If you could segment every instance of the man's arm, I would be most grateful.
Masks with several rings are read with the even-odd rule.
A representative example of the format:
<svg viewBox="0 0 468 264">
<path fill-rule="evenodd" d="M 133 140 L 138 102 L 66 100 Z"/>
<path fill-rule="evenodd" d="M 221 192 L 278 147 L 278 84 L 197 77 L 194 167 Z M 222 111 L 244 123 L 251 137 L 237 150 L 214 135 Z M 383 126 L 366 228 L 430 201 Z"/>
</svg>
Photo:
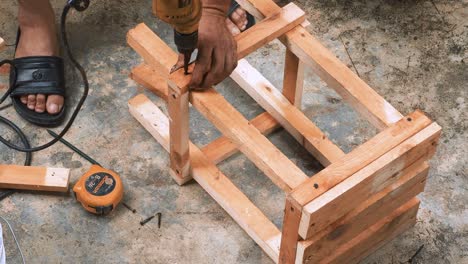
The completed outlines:
<svg viewBox="0 0 468 264">
<path fill-rule="evenodd" d="M 237 65 L 237 45 L 232 35 L 226 26 L 226 19 L 231 0 L 202 0 L 203 6 L 203 11 L 199 26 L 199 30 L 198 53 L 197 60 L 190 85 L 190 89 L 198 89 L 209 88 L 214 85 L 219 83 L 231 74 Z"/>
</svg>

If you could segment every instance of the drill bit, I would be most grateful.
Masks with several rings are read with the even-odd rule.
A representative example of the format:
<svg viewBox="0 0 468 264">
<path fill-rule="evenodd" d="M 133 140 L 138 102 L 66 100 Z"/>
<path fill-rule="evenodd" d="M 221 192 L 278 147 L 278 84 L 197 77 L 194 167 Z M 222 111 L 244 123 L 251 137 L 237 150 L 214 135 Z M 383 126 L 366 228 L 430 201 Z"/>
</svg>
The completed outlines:
<svg viewBox="0 0 468 264">
<path fill-rule="evenodd" d="M 190 62 L 192 52 L 190 51 L 186 51 L 188 52 L 184 52 L 184 74 L 186 75 L 190 74 L 188 72 L 188 69 Z"/>
</svg>

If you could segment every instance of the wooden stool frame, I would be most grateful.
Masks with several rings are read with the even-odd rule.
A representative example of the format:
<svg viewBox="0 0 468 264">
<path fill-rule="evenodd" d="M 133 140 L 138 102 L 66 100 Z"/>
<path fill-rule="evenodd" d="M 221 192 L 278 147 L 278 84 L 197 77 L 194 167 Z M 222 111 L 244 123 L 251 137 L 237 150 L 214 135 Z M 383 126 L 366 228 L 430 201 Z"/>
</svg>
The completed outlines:
<svg viewBox="0 0 468 264">
<path fill-rule="evenodd" d="M 192 179 L 196 180 L 232 217 L 276 263 L 355 263 L 415 224 L 419 203 L 416 195 L 423 191 L 429 167 L 427 162 L 435 152 L 441 129 L 419 110 L 405 117 L 379 95 L 304 29 L 307 24 L 304 12 L 293 3 L 281 8 L 270 0 L 237 0 L 241 5 L 262 22 L 237 36 L 239 65 L 230 76 L 267 111 L 248 121 L 213 88 L 203 92 L 188 91 L 189 76 L 184 75 L 182 70 L 168 74 L 178 55 L 146 26 L 142 24 L 129 31 L 127 38 L 129 44 L 146 61 L 132 70 L 131 78 L 167 101 L 169 118 L 144 95 L 138 95 L 129 101 L 130 112 L 156 139 L 170 154 L 170 174 L 180 186 Z M 346 154 L 300 111 L 304 66 L 308 66 L 380 132 L 368 141 Z M 239 151 L 244 154 L 278 186 L 287 193 L 283 226 L 281 232 L 215 165 Z M 283 93 L 277 89 L 243 58 L 277 37 L 286 47 Z M 326 168 L 310 178 L 274 146 L 265 136 L 280 127 L 284 128 Z M 189 140 L 189 103 L 218 128 L 224 135 L 200 149 Z"/>
</svg>

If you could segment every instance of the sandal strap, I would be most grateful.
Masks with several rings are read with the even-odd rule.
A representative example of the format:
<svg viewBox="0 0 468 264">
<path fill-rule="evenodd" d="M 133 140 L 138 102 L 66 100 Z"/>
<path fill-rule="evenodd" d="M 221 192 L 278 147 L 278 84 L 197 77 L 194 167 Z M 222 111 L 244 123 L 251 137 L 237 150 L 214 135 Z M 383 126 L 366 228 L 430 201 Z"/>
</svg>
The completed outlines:
<svg viewBox="0 0 468 264">
<path fill-rule="evenodd" d="M 57 95 L 65 95 L 64 63 L 62 58 L 53 56 L 34 56 L 30 57 L 26 57 L 14 59 L 13 64 L 14 66 L 10 72 L 10 86 L 14 87 L 10 95 L 12 97 L 16 97 L 24 95 L 34 94 Z"/>
</svg>

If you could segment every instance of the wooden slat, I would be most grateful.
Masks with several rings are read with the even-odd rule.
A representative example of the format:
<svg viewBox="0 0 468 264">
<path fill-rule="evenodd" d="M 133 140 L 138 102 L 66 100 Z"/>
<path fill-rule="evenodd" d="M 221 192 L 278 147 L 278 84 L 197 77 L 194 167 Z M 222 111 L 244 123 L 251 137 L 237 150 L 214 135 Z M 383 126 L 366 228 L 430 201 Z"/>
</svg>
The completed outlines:
<svg viewBox="0 0 468 264">
<path fill-rule="evenodd" d="M 268 43 L 284 34 L 303 22 L 305 21 L 305 13 L 298 7 L 294 4 L 290 3 L 280 10 L 278 14 L 270 16 L 258 23 L 253 27 L 236 36 L 235 38 L 238 44 L 238 59 L 242 58 Z"/>
<path fill-rule="evenodd" d="M 131 78 L 141 85 L 158 95 L 165 100 L 167 99 L 167 85 L 163 86 L 159 84 L 159 79 L 154 77 L 154 73 L 150 66 L 142 64 L 133 69 L 132 72 Z M 220 137 L 202 148 L 202 152 L 208 157 L 210 161 L 216 164 L 224 160 L 238 152 L 237 146 L 224 136 Z M 268 113 L 263 113 L 249 121 L 250 123 L 258 129 L 262 134 L 267 135 L 280 127 L 279 123 Z"/>
<path fill-rule="evenodd" d="M 307 204 L 317 197 L 366 166 L 424 128 L 428 126 L 432 122 L 420 111 L 416 111 L 378 134 L 363 144 L 356 148 L 341 159 L 318 173 L 304 183 L 290 194 L 298 204 L 303 206 Z"/>
<path fill-rule="evenodd" d="M 64 192 L 68 192 L 69 176 L 70 169 L 25 166 L 9 165 L 0 165 L 0 188 L 11 189 L 31 190 L 38 191 Z"/>
<path fill-rule="evenodd" d="M 179 185 L 182 185 L 192 179 L 190 174 L 189 143 L 189 96 L 188 92 L 183 93 L 179 93 L 170 86 L 169 89 L 168 103 L 169 123 L 171 139 L 170 144 L 170 173 Z"/>
<path fill-rule="evenodd" d="M 223 136 L 204 146 L 201 150 L 207 156 L 209 160 L 216 164 L 228 158 L 233 155 L 239 151 L 236 145 L 230 141 L 227 137 Z M 260 132 L 265 135 L 272 133 L 276 129 L 280 127 L 279 123 L 268 113 L 262 113 L 250 121 L 249 122 Z"/>
<path fill-rule="evenodd" d="M 330 225 L 309 240 L 299 242 L 296 263 L 317 263 L 329 256 L 340 246 L 350 241 L 389 213 L 394 211 L 424 190 L 429 167 L 425 160 L 420 160 L 402 171 L 396 177 L 402 175 L 400 179 L 380 192 L 372 196 L 353 210 L 334 223 Z"/>
<path fill-rule="evenodd" d="M 411 227 L 415 225 L 417 212 L 419 207 L 419 200 L 414 198 L 380 221 L 366 230 L 349 242 L 334 251 L 334 253 L 324 260 L 320 261 L 320 263 L 333 263 L 340 264 L 345 263 L 350 264 L 357 263 L 365 257 L 396 237 Z"/>
<path fill-rule="evenodd" d="M 345 100 L 376 127 L 382 130 L 396 122 L 403 117 L 398 111 L 368 85 L 326 48 L 302 26 L 298 26 L 279 39 L 306 64 L 311 67 L 318 76 L 339 93 L 341 97 Z M 279 7 L 270 0 L 249 0 L 256 9 L 260 13 L 267 17 L 276 13 Z"/>
<path fill-rule="evenodd" d="M 283 88 L 282 92 L 284 96 L 289 102 L 295 106 L 300 110 L 301 108 L 303 91 L 304 79 L 304 65 L 295 54 L 294 54 L 288 49 L 286 49 L 285 56 L 284 76 L 283 81 Z"/>
<path fill-rule="evenodd" d="M 207 158 L 196 145 L 190 143 L 191 173 L 195 179 L 228 213 L 255 241 L 273 260 L 277 261 L 279 253 L 275 242 L 281 234 L 275 225 L 213 164 Z M 168 150 L 169 140 L 169 122 L 166 116 L 148 98 L 143 95 L 139 95 L 129 101 L 129 109 L 132 114 L 156 139 L 166 150 Z"/>
<path fill-rule="evenodd" d="M 279 122 L 288 132 L 321 162 L 325 167 L 332 163 L 344 156 L 344 152 L 326 137 L 324 133 L 317 127 L 299 110 L 295 107 L 267 80 L 253 67 L 245 60 L 240 60 L 238 66 L 230 77 L 234 80 L 253 98 Z"/>
<path fill-rule="evenodd" d="M 394 183 L 398 178 L 398 173 L 419 159 L 429 159 L 434 154 L 441 131 L 440 126 L 434 123 L 421 131 L 351 176 L 322 195 L 315 199 L 304 207 L 299 232 L 302 237 L 307 238 L 313 237 L 324 228 L 355 208 L 364 201 L 368 197 L 378 192 L 388 185 Z"/>
<path fill-rule="evenodd" d="M 190 93 L 190 100 L 193 106 L 198 110 L 209 120 L 226 136 L 239 147 L 240 151 L 244 153 L 260 169 L 276 184 L 281 188 L 288 191 L 297 186 L 307 179 L 306 175 L 254 127 L 235 109 L 224 98 L 212 88 L 202 92 L 196 92 L 194 91 Z M 160 54 L 156 45 L 166 45 L 150 30 L 143 24 L 141 24 L 129 32 L 129 38 L 137 40 L 137 43 L 133 42 L 128 42 L 144 58 L 146 62 L 152 66 L 158 57 L 176 55 L 172 50 L 172 54 Z M 185 91 L 190 80 L 190 76 L 184 74 L 182 69 L 171 74 L 169 84 L 177 86 L 180 91 Z M 162 66 L 158 61 L 154 66 L 159 67 Z M 172 64 L 168 64 L 164 66 L 169 69 Z M 191 64 L 191 69 L 195 66 Z M 165 47 L 160 50 L 166 50 Z"/>
</svg>

